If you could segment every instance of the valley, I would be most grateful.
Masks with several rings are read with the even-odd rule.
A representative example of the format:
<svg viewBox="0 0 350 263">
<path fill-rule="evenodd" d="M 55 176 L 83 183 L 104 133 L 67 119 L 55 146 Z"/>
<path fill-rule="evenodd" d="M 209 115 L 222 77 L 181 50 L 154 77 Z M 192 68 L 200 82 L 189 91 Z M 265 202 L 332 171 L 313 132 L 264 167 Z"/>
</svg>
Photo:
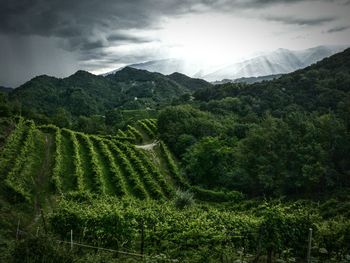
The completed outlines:
<svg viewBox="0 0 350 263">
<path fill-rule="evenodd" d="M 255 83 L 228 83 L 216 85 L 178 73 L 166 75 L 131 68 L 127 68 L 105 77 L 79 71 L 70 77 L 62 79 L 40 75 L 12 91 L 0 93 L 1 132 L 0 149 L 0 240 L 1 262 L 16 262 L 23 259 L 29 262 L 278 262 L 307 262 L 308 252 L 314 262 L 349 262 L 350 207 L 349 190 L 350 152 L 350 92 L 350 48 L 305 68 L 273 79 Z"/>
</svg>

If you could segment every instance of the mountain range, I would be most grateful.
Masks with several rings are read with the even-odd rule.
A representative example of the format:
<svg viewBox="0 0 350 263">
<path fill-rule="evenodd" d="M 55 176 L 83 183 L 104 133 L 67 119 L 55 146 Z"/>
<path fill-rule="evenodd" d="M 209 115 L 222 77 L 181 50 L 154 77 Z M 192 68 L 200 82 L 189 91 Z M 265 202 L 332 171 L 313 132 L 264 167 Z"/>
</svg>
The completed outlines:
<svg viewBox="0 0 350 263">
<path fill-rule="evenodd" d="M 281 48 L 271 52 L 266 52 L 251 58 L 224 66 L 211 72 L 193 63 L 189 63 L 184 60 L 171 58 L 171 59 L 154 60 L 142 63 L 128 65 L 129 67 L 146 70 L 152 72 L 158 72 L 164 74 L 170 74 L 174 72 L 179 72 L 187 75 L 191 77 L 201 78 L 210 82 L 226 80 L 234 80 L 240 78 L 247 78 L 289 73 L 308 66 L 324 58 L 344 50 L 347 46 L 339 45 L 335 46 L 319 46 L 302 50 L 295 50 L 283 49 Z M 103 75 L 113 74 L 123 68 L 120 68 Z"/>
<path fill-rule="evenodd" d="M 81 70 L 66 78 L 59 78 L 43 75 L 34 78 L 9 93 L 10 100 L 19 102 L 24 111 L 48 115 L 52 115 L 62 108 L 74 116 L 87 116 L 96 114 L 103 115 L 111 109 L 155 109 L 171 103 L 183 95 L 212 87 L 212 84 L 202 79 L 192 78 L 177 72 L 167 75 L 129 67 L 124 68 L 106 76 L 96 75 Z M 281 48 L 275 52 L 239 64 L 245 66 L 245 72 L 257 72 L 262 68 L 265 74 L 278 68 L 286 72 L 310 63 L 336 50 L 323 47 L 319 47 L 305 51 L 292 52 Z M 255 83 L 263 80 L 280 79 L 280 74 L 265 77 L 253 78 L 242 77 L 234 82 Z M 263 62 L 271 66 L 264 70 Z M 283 65 L 288 59 L 290 62 L 288 67 Z M 255 62 L 257 65 L 256 69 L 252 66 Z M 234 68 L 230 66 L 226 70 Z M 244 71 L 241 67 L 240 72 Z"/>
<path fill-rule="evenodd" d="M 107 111 L 115 108 L 126 109 L 135 109 L 154 108 L 160 105 L 168 104 L 173 100 L 184 94 L 193 92 L 198 89 L 211 86 L 211 84 L 201 79 L 194 79 L 179 73 L 174 73 L 167 76 L 159 73 L 149 72 L 145 70 L 135 69 L 130 67 L 126 67 L 116 73 L 105 76 L 98 76 L 81 70 L 66 78 L 57 78 L 45 75 L 36 77 L 17 88 L 12 91 L 9 96 L 11 100 L 20 102 L 24 110 L 47 115 L 51 115 L 56 113 L 58 109 L 63 108 L 74 116 L 99 114 L 104 115 Z"/>
</svg>

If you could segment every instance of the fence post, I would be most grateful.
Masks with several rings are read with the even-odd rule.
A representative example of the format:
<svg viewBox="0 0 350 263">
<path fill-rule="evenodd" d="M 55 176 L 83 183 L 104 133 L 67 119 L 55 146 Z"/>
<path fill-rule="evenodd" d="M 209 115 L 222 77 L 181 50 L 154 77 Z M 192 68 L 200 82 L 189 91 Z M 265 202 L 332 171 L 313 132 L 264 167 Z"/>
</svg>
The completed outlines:
<svg viewBox="0 0 350 263">
<path fill-rule="evenodd" d="M 143 259 L 144 249 L 144 221 L 142 217 L 141 222 L 141 240 L 140 253 Z"/>
<path fill-rule="evenodd" d="M 44 214 L 43 209 L 40 209 L 41 216 L 43 221 L 43 223 L 45 234 L 47 234 L 46 222 Z"/>
<path fill-rule="evenodd" d="M 311 263 L 311 255 L 312 239 L 312 230 L 313 232 L 312 228 L 309 228 L 308 243 L 307 258 L 307 263 Z"/>
<path fill-rule="evenodd" d="M 19 232 L 20 222 L 20 218 L 18 221 L 16 233 L 16 240 L 18 240 L 19 236 Z"/>
<path fill-rule="evenodd" d="M 73 231 L 71 228 L 70 234 L 70 238 L 71 250 L 73 250 Z"/>
</svg>

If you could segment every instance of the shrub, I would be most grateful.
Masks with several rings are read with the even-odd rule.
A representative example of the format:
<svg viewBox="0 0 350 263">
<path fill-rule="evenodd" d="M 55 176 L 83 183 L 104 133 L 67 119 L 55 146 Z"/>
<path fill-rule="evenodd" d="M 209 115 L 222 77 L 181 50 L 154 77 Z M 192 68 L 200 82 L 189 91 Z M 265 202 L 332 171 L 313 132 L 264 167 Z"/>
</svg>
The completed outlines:
<svg viewBox="0 0 350 263">
<path fill-rule="evenodd" d="M 184 208 L 192 206 L 194 202 L 193 194 L 191 192 L 187 191 L 185 191 L 177 190 L 176 193 L 175 197 L 174 202 L 175 207 L 179 209 L 184 209 Z"/>
</svg>

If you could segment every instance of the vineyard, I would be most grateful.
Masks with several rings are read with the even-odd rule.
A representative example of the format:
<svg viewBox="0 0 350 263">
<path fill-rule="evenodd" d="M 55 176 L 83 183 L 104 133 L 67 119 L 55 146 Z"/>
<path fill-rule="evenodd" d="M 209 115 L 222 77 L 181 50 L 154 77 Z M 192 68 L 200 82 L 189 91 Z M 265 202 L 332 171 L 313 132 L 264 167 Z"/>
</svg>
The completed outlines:
<svg viewBox="0 0 350 263">
<path fill-rule="evenodd" d="M 171 153 L 162 141 L 154 143 L 156 149 L 146 150 L 137 147 L 136 143 L 151 142 L 155 139 L 157 131 L 155 119 L 139 120 L 134 127 L 129 125 L 126 131 L 120 131 L 114 136 L 106 136 L 90 135 L 51 125 L 37 126 L 31 121 L 26 121 L 20 118 L 16 128 L 10 136 L 2 154 L 1 172 L 7 189 L 13 193 L 14 198 L 26 200 L 32 202 L 35 198 L 33 191 L 37 175 L 43 170 L 49 181 L 49 186 L 53 193 L 60 195 L 65 195 L 73 192 L 77 194 L 93 194 L 144 199 L 167 200 L 172 198 L 177 188 L 185 190 L 190 190 L 200 199 L 217 201 L 241 197 L 239 193 L 225 193 L 207 190 L 189 184 L 182 176 Z M 52 140 L 52 147 L 47 151 L 53 151 L 45 155 L 45 149 Z M 47 161 L 48 155 L 52 159 Z M 164 164 L 162 170 L 160 164 Z"/>
<path fill-rule="evenodd" d="M 33 121 L 18 118 L 16 127 L 8 137 L 2 150 L 0 167 L 3 192 L 11 203 L 25 203 L 35 207 L 35 218 L 41 213 L 46 231 L 45 219 L 41 207 L 46 210 L 50 232 L 61 240 L 69 240 L 69 232 L 73 233 L 76 241 L 93 246 L 160 256 L 155 262 L 174 259 L 186 262 L 216 261 L 220 257 L 222 262 L 231 262 L 232 257 L 257 262 L 265 262 L 273 257 L 284 258 L 288 263 L 305 256 L 307 244 L 307 236 L 310 228 L 315 230 L 314 255 L 343 260 L 347 252 L 349 221 L 342 217 L 329 220 L 320 220 L 320 211 L 311 206 L 258 203 L 245 207 L 239 207 L 243 196 L 238 192 L 225 192 L 206 189 L 189 183 L 182 174 L 180 167 L 165 143 L 157 138 L 157 122 L 152 119 L 140 120 L 113 135 L 105 136 L 88 134 L 52 125 L 37 126 Z M 187 209 L 179 208 L 174 202 L 180 192 L 193 194 L 197 204 Z M 27 225 L 27 231 L 40 233 L 40 220 L 35 223 L 30 219 Z M 327 251 L 327 255 L 322 255 L 323 251 Z"/>
<path fill-rule="evenodd" d="M 169 199 L 174 193 L 175 185 L 167 179 L 170 175 L 158 169 L 155 164 L 144 150 L 136 148 L 133 142 L 140 142 L 144 139 L 139 130 L 131 126 L 124 132 L 120 131 L 116 136 L 105 137 L 80 133 L 50 125 L 37 127 L 32 121 L 26 121 L 20 118 L 16 128 L 10 136 L 2 154 L 1 173 L 7 189 L 12 192 L 15 198 L 24 199 L 28 201 L 33 201 L 34 197 L 32 192 L 34 187 L 33 183 L 40 170 L 47 162 L 43 149 L 48 143 L 49 138 L 53 140 L 52 165 L 44 168 L 46 175 L 50 177 L 50 185 L 54 193 L 64 195 L 71 192 L 83 194 L 90 193 L 120 197 L 125 196 L 143 199 Z M 154 138 L 156 130 L 155 122 L 151 120 L 145 120 L 138 123 L 147 133 L 148 138 Z"/>
</svg>

